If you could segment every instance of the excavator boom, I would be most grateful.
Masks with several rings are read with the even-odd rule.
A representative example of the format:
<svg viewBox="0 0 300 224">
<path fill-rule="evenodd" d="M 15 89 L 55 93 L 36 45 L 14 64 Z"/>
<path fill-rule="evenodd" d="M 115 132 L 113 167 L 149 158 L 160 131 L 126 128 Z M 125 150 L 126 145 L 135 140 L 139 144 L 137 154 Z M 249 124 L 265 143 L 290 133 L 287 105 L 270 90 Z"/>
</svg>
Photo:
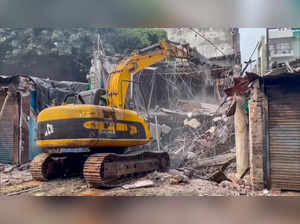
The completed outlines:
<svg viewBox="0 0 300 224">
<path fill-rule="evenodd" d="M 131 81 L 133 75 L 135 75 L 146 67 L 150 66 L 168 57 L 186 59 L 192 59 L 191 48 L 187 45 L 181 45 L 177 43 L 166 40 L 160 41 L 160 43 L 135 52 L 121 62 L 110 75 L 107 84 L 107 106 L 116 108 L 125 109 L 125 103 L 128 86 Z"/>
</svg>

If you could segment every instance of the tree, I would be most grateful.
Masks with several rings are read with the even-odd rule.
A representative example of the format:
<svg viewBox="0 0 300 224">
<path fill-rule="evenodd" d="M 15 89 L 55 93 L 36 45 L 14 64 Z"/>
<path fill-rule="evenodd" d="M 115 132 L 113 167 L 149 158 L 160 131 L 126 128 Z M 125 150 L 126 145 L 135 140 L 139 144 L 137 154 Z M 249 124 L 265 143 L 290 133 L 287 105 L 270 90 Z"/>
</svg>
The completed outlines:
<svg viewBox="0 0 300 224">
<path fill-rule="evenodd" d="M 134 50 L 148 46 L 158 41 L 167 37 L 166 32 L 158 29 L 142 28 L 127 29 L 117 28 L 99 28 L 89 29 L 85 28 L 57 29 L 32 28 L 22 29 L 0 28 L 0 73 L 9 74 L 26 74 L 41 76 L 46 76 L 53 79 L 62 80 L 70 80 L 85 81 L 85 77 L 89 70 L 90 66 L 90 62 L 97 40 L 97 35 L 100 34 L 105 50 L 106 55 L 127 54 Z"/>
</svg>

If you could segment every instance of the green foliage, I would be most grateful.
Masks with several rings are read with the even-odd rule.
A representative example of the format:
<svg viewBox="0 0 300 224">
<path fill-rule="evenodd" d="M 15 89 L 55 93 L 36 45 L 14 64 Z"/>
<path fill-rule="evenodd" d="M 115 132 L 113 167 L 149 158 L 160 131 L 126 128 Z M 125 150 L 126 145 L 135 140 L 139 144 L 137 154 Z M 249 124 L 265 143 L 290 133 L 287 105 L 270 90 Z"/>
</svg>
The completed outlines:
<svg viewBox="0 0 300 224">
<path fill-rule="evenodd" d="M 156 29 L 144 28 L 110 28 L 106 29 L 99 29 L 98 32 L 103 40 L 105 48 L 105 50 L 108 55 L 119 54 L 127 54 L 135 50 L 140 49 L 158 42 L 163 39 L 167 39 L 167 35 L 165 31 Z"/>
<path fill-rule="evenodd" d="M 125 53 L 127 54 L 135 50 L 143 48 L 154 44 L 158 42 L 163 39 L 167 38 L 166 32 L 164 31 L 153 29 L 138 28 L 135 28 L 131 29 L 119 29 L 115 31 L 119 33 L 116 35 L 112 44 L 116 53 Z"/>
<path fill-rule="evenodd" d="M 11 64 L 21 64 L 24 57 L 25 58 L 31 57 L 38 61 L 39 56 L 47 57 L 66 56 L 71 57 L 74 63 L 79 64 L 82 72 L 87 73 L 90 65 L 90 60 L 92 56 L 93 50 L 96 47 L 97 37 L 99 33 L 102 41 L 107 55 L 122 54 L 120 55 L 127 54 L 134 50 L 148 46 L 166 38 L 166 32 L 158 29 L 142 28 L 127 29 L 117 28 L 109 28 L 91 29 L 83 28 L 61 29 L 54 29 L 32 28 L 22 29 L 0 28 L 0 63 Z"/>
</svg>

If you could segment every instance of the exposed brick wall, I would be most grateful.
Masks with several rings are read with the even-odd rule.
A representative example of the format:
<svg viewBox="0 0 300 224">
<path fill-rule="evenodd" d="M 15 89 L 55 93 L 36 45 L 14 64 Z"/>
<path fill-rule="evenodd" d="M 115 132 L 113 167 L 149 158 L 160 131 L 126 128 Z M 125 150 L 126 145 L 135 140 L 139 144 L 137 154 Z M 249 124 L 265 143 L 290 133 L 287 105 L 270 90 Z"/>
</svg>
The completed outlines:
<svg viewBox="0 0 300 224">
<path fill-rule="evenodd" d="M 262 190 L 264 187 L 264 171 L 263 166 L 264 144 L 264 140 L 263 138 L 264 134 L 263 113 L 264 109 L 263 108 L 267 105 L 267 101 L 264 94 L 261 90 L 259 84 L 259 80 L 254 84 L 254 88 L 251 93 L 251 98 L 249 104 L 249 139 L 250 161 L 250 175 L 252 186 L 254 190 Z"/>
</svg>

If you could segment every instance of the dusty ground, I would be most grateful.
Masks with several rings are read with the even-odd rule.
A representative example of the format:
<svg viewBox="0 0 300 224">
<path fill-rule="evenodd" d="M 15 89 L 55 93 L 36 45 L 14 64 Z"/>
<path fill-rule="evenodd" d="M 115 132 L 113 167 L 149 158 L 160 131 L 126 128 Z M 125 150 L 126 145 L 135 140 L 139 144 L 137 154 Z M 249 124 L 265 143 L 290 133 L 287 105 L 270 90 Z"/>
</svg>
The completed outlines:
<svg viewBox="0 0 300 224">
<path fill-rule="evenodd" d="M 241 181 L 234 180 L 234 173 L 227 174 L 229 178 L 233 180 L 233 182 L 225 181 L 219 184 L 214 182 L 201 179 L 188 179 L 181 182 L 176 181 L 176 175 L 168 173 L 161 173 L 155 172 L 137 180 L 153 180 L 154 186 L 152 187 L 126 190 L 121 187 L 110 189 L 96 189 L 90 188 L 81 177 L 62 180 L 56 180 L 45 183 L 36 181 L 29 181 L 25 180 L 21 183 L 1 185 L 1 195 L 17 196 L 15 195 L 28 196 L 238 196 L 242 195 L 251 196 L 294 195 L 299 196 L 299 193 L 291 192 L 282 192 L 252 191 L 249 184 L 249 176 L 247 176 Z M 136 180 L 133 180 L 128 183 L 134 183 Z"/>
</svg>

